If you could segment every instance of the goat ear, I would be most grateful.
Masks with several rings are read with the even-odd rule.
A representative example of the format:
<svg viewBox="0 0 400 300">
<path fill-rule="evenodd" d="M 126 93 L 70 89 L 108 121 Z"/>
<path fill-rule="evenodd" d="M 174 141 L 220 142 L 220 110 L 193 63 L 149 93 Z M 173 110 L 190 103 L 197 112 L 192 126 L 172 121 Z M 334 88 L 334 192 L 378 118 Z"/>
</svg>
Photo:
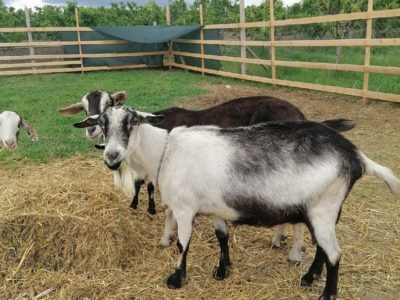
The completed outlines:
<svg viewBox="0 0 400 300">
<path fill-rule="evenodd" d="M 146 116 L 142 119 L 146 122 L 150 124 L 155 125 L 161 123 L 165 118 L 165 116 L 163 115 L 148 115 L 150 116 Z"/>
<path fill-rule="evenodd" d="M 80 102 L 79 102 L 64 108 L 59 109 L 58 112 L 64 115 L 73 115 L 78 113 L 83 110 L 83 104 Z"/>
<path fill-rule="evenodd" d="M 98 149 L 102 150 L 105 149 L 105 144 L 104 143 L 102 144 L 95 144 L 95 148 Z"/>
<path fill-rule="evenodd" d="M 28 135 L 33 142 L 35 142 L 39 140 L 38 136 L 36 132 L 32 126 L 23 118 L 21 116 L 21 123 L 24 128 L 26 128 L 27 132 Z"/>
<path fill-rule="evenodd" d="M 84 120 L 73 124 L 74 127 L 79 128 L 84 128 L 93 126 L 98 125 L 98 119 L 99 115 L 94 115 L 89 117 Z"/>
<path fill-rule="evenodd" d="M 121 92 L 112 93 L 111 96 L 112 100 L 113 98 L 114 104 L 115 105 L 120 105 L 127 97 L 127 93 L 125 91 L 121 91 Z"/>
</svg>

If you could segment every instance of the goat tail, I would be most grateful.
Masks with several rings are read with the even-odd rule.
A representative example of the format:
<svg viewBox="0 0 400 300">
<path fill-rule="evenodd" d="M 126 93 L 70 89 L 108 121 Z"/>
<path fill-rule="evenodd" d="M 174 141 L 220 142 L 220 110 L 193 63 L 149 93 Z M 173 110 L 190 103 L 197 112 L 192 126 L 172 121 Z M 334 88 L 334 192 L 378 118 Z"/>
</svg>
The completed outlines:
<svg viewBox="0 0 400 300">
<path fill-rule="evenodd" d="M 132 171 L 129 165 L 124 161 L 123 161 L 119 170 L 115 171 L 113 171 L 114 184 L 116 188 L 122 191 L 127 197 L 132 198 L 134 194 L 135 190 L 134 183 L 134 177 L 132 173 Z"/>
<path fill-rule="evenodd" d="M 390 169 L 379 164 L 370 159 L 364 154 L 360 151 L 359 150 L 359 154 L 361 158 L 364 163 L 366 173 L 370 175 L 373 175 L 385 181 L 389 188 L 393 193 L 400 193 L 400 179 L 396 177 L 392 171 Z"/>
</svg>

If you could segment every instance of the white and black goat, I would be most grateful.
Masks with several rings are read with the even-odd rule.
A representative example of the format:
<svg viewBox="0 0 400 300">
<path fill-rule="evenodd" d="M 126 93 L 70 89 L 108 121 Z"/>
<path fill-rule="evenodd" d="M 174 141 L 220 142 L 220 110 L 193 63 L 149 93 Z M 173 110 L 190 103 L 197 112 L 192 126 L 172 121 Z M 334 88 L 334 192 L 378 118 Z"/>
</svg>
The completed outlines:
<svg viewBox="0 0 400 300">
<path fill-rule="evenodd" d="M 180 288 L 184 282 L 186 274 L 186 259 L 191 236 L 194 217 L 198 214 L 210 215 L 214 217 L 217 238 L 221 249 L 219 265 L 214 277 L 224 279 L 230 266 L 226 219 L 234 223 L 268 227 L 284 223 L 305 223 L 317 244 L 315 258 L 307 273 L 302 277 L 301 285 L 310 285 L 321 274 L 324 263 L 327 269 L 326 285 L 320 299 L 335 299 L 337 294 L 337 283 L 341 251 L 335 235 L 335 226 L 339 219 L 343 202 L 356 181 L 365 173 L 374 175 L 384 180 L 393 192 L 400 192 L 400 180 L 388 169 L 367 158 L 359 149 L 335 130 L 316 122 L 271 122 L 245 127 L 223 129 L 214 126 L 178 127 L 169 132 L 151 125 L 160 122 L 161 116 L 141 116 L 128 107 L 111 107 L 101 114 L 73 125 L 80 128 L 99 124 L 105 136 L 104 162 L 112 170 L 117 170 L 125 159 L 142 162 L 150 176 L 158 179 L 163 203 L 170 209 L 177 222 L 179 256 L 175 272 L 168 277 L 167 284 L 169 288 Z"/>
<path fill-rule="evenodd" d="M 21 127 L 25 128 L 30 139 L 35 142 L 38 141 L 38 137 L 35 131 L 31 125 L 27 121 L 14 111 L 4 111 L 0 113 L 0 139 L 5 149 L 12 151 L 16 149 L 20 130 Z"/>
<path fill-rule="evenodd" d="M 80 101 L 66 107 L 59 109 L 59 112 L 64 115 L 72 115 L 82 112 L 89 116 L 97 115 L 101 113 L 107 108 L 111 106 L 117 106 L 121 105 L 128 95 L 123 91 L 114 93 L 106 91 L 97 90 L 85 94 Z M 136 178 L 141 176 L 134 172 L 124 163 L 123 163 L 120 170 L 113 172 L 114 185 L 119 189 L 120 189 L 129 197 L 133 197 L 135 190 L 134 182 Z M 103 136 L 102 129 L 98 126 L 94 126 L 86 128 L 86 137 L 91 140 L 95 141 L 102 140 Z"/>
<path fill-rule="evenodd" d="M 170 131 L 177 126 L 215 125 L 223 128 L 243 126 L 269 121 L 300 121 L 306 119 L 303 113 L 295 106 L 284 100 L 268 96 L 254 96 L 234 99 L 206 109 L 195 111 L 174 107 L 153 113 L 162 115 L 166 118 L 156 126 Z M 59 110 L 64 114 L 74 114 L 83 110 L 89 116 L 103 112 L 107 107 L 119 105 L 126 97 L 126 92 L 113 93 L 102 91 L 95 91 L 85 95 L 80 102 Z M 136 209 L 138 204 L 139 192 L 146 176 L 145 167 L 137 163 L 132 163 L 131 172 L 125 161 L 119 171 L 114 173 L 114 179 L 115 185 L 123 190 L 126 195 L 130 195 L 133 190 L 134 194 L 130 207 Z M 294 225 L 294 241 L 288 257 L 290 261 L 295 262 L 301 261 L 302 250 L 304 246 L 302 230 L 302 225 Z M 165 229 L 159 244 L 166 246 L 170 245 L 175 226 L 172 216 L 167 209 Z M 272 240 L 273 246 L 281 247 L 281 241 L 287 237 L 287 225 L 279 225 Z M 149 177 L 147 189 L 149 199 L 148 204 L 148 213 L 155 214 L 154 190 L 153 179 Z M 344 121 L 327 124 L 340 131 L 345 131 L 354 127 L 354 123 L 350 121 Z M 93 126 L 85 131 L 90 138 L 89 129 L 95 133 L 95 137 L 101 136 L 100 126 Z M 132 176 L 134 179 L 134 189 L 132 189 Z"/>
</svg>

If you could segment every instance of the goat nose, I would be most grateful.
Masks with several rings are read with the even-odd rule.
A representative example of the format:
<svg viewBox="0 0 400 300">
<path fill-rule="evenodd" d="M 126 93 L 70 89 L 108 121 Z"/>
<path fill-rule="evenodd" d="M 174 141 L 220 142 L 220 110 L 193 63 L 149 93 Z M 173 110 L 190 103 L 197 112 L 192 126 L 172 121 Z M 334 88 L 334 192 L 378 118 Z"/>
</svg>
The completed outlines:
<svg viewBox="0 0 400 300">
<path fill-rule="evenodd" d="M 11 139 L 6 140 L 4 141 L 6 145 L 10 147 L 15 146 L 15 141 Z"/>
<path fill-rule="evenodd" d="M 119 153 L 114 151 L 112 152 L 108 152 L 107 154 L 107 158 L 110 160 L 108 161 L 113 161 L 117 159 L 119 155 Z"/>
</svg>

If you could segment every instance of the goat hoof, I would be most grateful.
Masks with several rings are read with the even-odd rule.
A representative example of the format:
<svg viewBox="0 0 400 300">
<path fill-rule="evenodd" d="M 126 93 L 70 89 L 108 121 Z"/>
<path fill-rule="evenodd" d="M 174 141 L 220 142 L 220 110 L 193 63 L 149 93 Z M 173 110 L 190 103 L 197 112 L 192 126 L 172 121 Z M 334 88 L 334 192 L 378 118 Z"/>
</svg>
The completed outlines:
<svg viewBox="0 0 400 300">
<path fill-rule="evenodd" d="M 311 286 L 314 280 L 314 277 L 312 276 L 308 276 L 310 275 L 306 274 L 302 277 L 301 282 L 301 286 L 308 287 L 306 286 Z"/>
<path fill-rule="evenodd" d="M 286 240 L 287 238 L 287 236 L 283 235 L 279 235 L 281 236 L 275 236 L 273 237 L 272 242 L 273 248 L 277 248 L 280 249 L 282 247 L 281 242 Z"/>
<path fill-rule="evenodd" d="M 170 246 L 172 241 L 172 239 L 170 238 L 161 238 L 160 242 L 159 243 L 161 246 L 166 247 Z"/>
<path fill-rule="evenodd" d="M 152 215 L 155 215 L 156 213 L 156 212 L 155 208 L 148 208 L 148 213 Z"/>
<path fill-rule="evenodd" d="M 295 251 L 290 251 L 288 258 L 288 261 L 294 264 L 300 263 L 302 259 L 302 257 L 301 252 Z"/>
<path fill-rule="evenodd" d="M 337 299 L 337 295 L 321 295 L 319 298 L 319 300 L 335 300 Z"/>
<path fill-rule="evenodd" d="M 229 272 L 229 266 L 219 266 L 215 272 L 214 271 L 213 277 L 217 280 L 224 280 L 227 276 L 228 278 Z"/>
<path fill-rule="evenodd" d="M 167 282 L 167 284 L 168 288 L 172 289 L 176 289 L 181 288 L 183 284 L 183 280 L 182 276 L 180 272 L 176 272 L 174 273 L 168 277 Z"/>
<path fill-rule="evenodd" d="M 135 210 L 137 209 L 137 204 L 135 205 L 136 204 L 131 204 L 130 207 L 131 208 Z"/>
</svg>

